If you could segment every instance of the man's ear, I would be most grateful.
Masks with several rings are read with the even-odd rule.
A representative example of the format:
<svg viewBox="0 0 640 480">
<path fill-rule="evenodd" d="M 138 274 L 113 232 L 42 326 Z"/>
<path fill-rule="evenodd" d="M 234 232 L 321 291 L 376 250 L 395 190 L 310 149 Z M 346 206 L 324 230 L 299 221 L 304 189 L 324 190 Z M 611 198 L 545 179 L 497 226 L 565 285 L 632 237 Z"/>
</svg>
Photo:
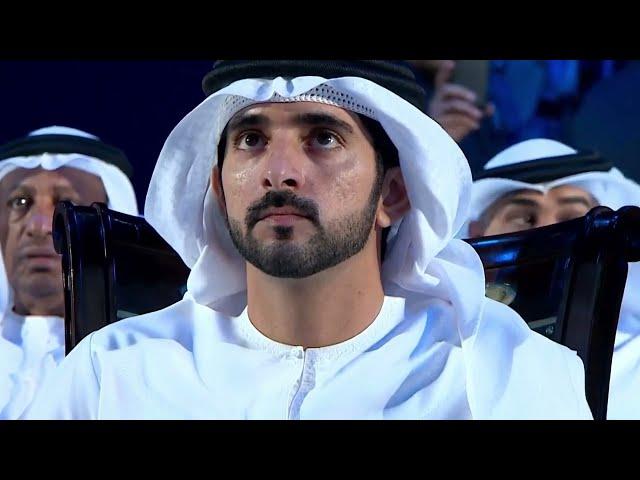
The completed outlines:
<svg viewBox="0 0 640 480">
<path fill-rule="evenodd" d="M 404 215 L 411 207 L 400 167 L 392 167 L 386 173 L 383 182 L 380 201 L 376 219 L 376 225 L 382 228 L 386 228 L 390 226 Z"/>
<path fill-rule="evenodd" d="M 212 170 L 211 175 L 210 182 L 214 193 L 215 193 L 219 208 L 223 215 L 226 216 L 226 205 L 222 183 L 221 173 L 218 165 L 215 165 Z"/>
</svg>

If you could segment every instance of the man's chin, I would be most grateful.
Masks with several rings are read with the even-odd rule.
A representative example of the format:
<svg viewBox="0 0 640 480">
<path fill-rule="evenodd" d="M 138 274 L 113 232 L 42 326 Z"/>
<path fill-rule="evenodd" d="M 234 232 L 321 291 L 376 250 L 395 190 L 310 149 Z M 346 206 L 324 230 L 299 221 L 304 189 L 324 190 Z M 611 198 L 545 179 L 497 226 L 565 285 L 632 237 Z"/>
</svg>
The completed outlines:
<svg viewBox="0 0 640 480">
<path fill-rule="evenodd" d="M 253 241 L 261 247 L 266 247 L 289 244 L 303 247 L 310 241 L 313 236 L 313 232 L 303 232 L 295 229 L 285 228 L 277 228 L 259 236 L 253 235 Z"/>
<path fill-rule="evenodd" d="M 21 287 L 23 290 L 30 292 L 35 296 L 49 296 L 58 293 L 62 294 L 63 288 L 61 274 L 55 274 L 51 272 L 31 272 L 23 279 Z"/>
</svg>

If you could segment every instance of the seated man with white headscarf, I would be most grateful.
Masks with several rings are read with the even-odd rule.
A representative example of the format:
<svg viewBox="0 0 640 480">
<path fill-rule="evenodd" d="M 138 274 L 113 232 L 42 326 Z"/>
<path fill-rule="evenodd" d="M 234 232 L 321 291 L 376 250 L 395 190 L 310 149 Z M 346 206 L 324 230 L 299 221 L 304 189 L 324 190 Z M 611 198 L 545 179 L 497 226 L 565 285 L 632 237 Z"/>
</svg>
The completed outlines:
<svg viewBox="0 0 640 480">
<path fill-rule="evenodd" d="M 557 141 L 546 139 L 531 139 L 509 147 L 487 162 L 482 173 L 473 185 L 472 194 L 473 211 L 468 226 L 462 229 L 461 236 L 478 237 L 512 232 L 549 225 L 583 216 L 593 207 L 600 205 L 616 210 L 627 205 L 640 206 L 640 186 L 626 177 L 609 162 L 592 152 L 580 152 Z M 607 418 L 612 419 L 640 419 L 640 292 L 640 265 L 631 262 L 621 307 L 612 363 Z"/>
<path fill-rule="evenodd" d="M 177 125 L 166 141 L 153 174 L 145 206 L 146 218 L 191 267 L 185 299 L 163 310 L 123 320 L 91 334 L 76 347 L 44 387 L 24 418 L 91 419 L 375 419 L 592 418 L 585 398 L 583 365 L 575 353 L 531 331 L 515 311 L 484 296 L 484 272 L 478 256 L 468 244 L 452 238 L 465 220 L 470 200 L 471 175 L 466 159 L 454 141 L 421 110 L 425 96 L 406 65 L 385 61 L 260 60 L 256 61 L 219 61 L 202 83 L 208 97 Z"/>
<path fill-rule="evenodd" d="M 131 168 L 123 152 L 82 131 L 64 127 L 47 127 L 0 147 L 0 242 L 2 249 L 0 260 L 0 419 L 14 419 L 19 417 L 32 399 L 37 388 L 64 356 L 64 303 L 61 260 L 54 250 L 52 236 L 53 211 L 59 201 L 68 200 L 81 205 L 88 205 L 94 202 L 106 202 L 111 208 L 133 214 L 138 213 L 133 188 L 125 172 L 129 173 Z"/>
</svg>

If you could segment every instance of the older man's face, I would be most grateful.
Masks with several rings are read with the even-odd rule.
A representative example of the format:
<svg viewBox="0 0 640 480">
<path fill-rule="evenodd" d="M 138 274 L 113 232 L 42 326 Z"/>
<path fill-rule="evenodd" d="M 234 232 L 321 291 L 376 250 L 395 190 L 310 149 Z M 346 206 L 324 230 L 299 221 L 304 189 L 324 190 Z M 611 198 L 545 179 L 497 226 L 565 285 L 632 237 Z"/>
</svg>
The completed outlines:
<svg viewBox="0 0 640 480">
<path fill-rule="evenodd" d="M 237 114 L 228 124 L 225 156 L 221 177 L 224 201 L 232 239 L 240 252 L 248 261 L 267 274 L 280 277 L 301 278 L 338 264 L 360 251 L 373 235 L 375 219 L 380 193 L 380 177 L 372 142 L 357 116 L 341 108 L 310 102 L 272 103 L 253 106 Z"/>
<path fill-rule="evenodd" d="M 476 233 L 472 232 L 472 236 L 487 236 L 525 230 L 540 227 L 574 219 L 585 215 L 592 208 L 598 204 L 589 193 L 582 189 L 574 186 L 567 185 L 554 188 L 545 193 L 532 190 L 521 190 L 508 194 L 497 201 L 488 210 L 488 217 L 485 221 L 484 230 L 476 228 Z"/>
<path fill-rule="evenodd" d="M 88 205 L 97 201 L 106 202 L 106 195 L 102 182 L 97 176 L 73 168 L 63 167 L 53 171 L 40 168 L 34 169 L 19 168 L 6 175 L 0 182 L 0 239 L 7 276 L 10 284 L 14 291 L 16 309 L 20 314 L 61 315 L 64 308 L 61 265 L 60 257 L 53 248 L 52 233 L 52 221 L 54 208 L 59 201 L 67 200 L 79 205 Z M 47 299 L 41 306 L 38 302 L 38 298 Z M 34 308 L 38 311 L 23 311 Z M 56 311 L 40 311 L 50 309 Z"/>
</svg>

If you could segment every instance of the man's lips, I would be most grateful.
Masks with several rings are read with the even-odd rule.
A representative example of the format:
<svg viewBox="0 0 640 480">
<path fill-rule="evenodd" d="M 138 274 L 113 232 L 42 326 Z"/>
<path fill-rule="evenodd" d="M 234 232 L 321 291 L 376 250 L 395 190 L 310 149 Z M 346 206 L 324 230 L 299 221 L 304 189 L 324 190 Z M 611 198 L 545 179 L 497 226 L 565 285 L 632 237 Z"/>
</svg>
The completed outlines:
<svg viewBox="0 0 640 480">
<path fill-rule="evenodd" d="M 19 252 L 18 256 L 19 260 L 28 262 L 29 264 L 42 267 L 53 268 L 60 262 L 60 256 L 52 248 L 42 247 L 26 247 Z"/>
<path fill-rule="evenodd" d="M 267 219 L 274 220 L 285 220 L 308 219 L 308 217 L 296 209 L 287 207 L 280 208 L 272 208 L 267 210 L 259 216 L 259 221 Z"/>
</svg>

